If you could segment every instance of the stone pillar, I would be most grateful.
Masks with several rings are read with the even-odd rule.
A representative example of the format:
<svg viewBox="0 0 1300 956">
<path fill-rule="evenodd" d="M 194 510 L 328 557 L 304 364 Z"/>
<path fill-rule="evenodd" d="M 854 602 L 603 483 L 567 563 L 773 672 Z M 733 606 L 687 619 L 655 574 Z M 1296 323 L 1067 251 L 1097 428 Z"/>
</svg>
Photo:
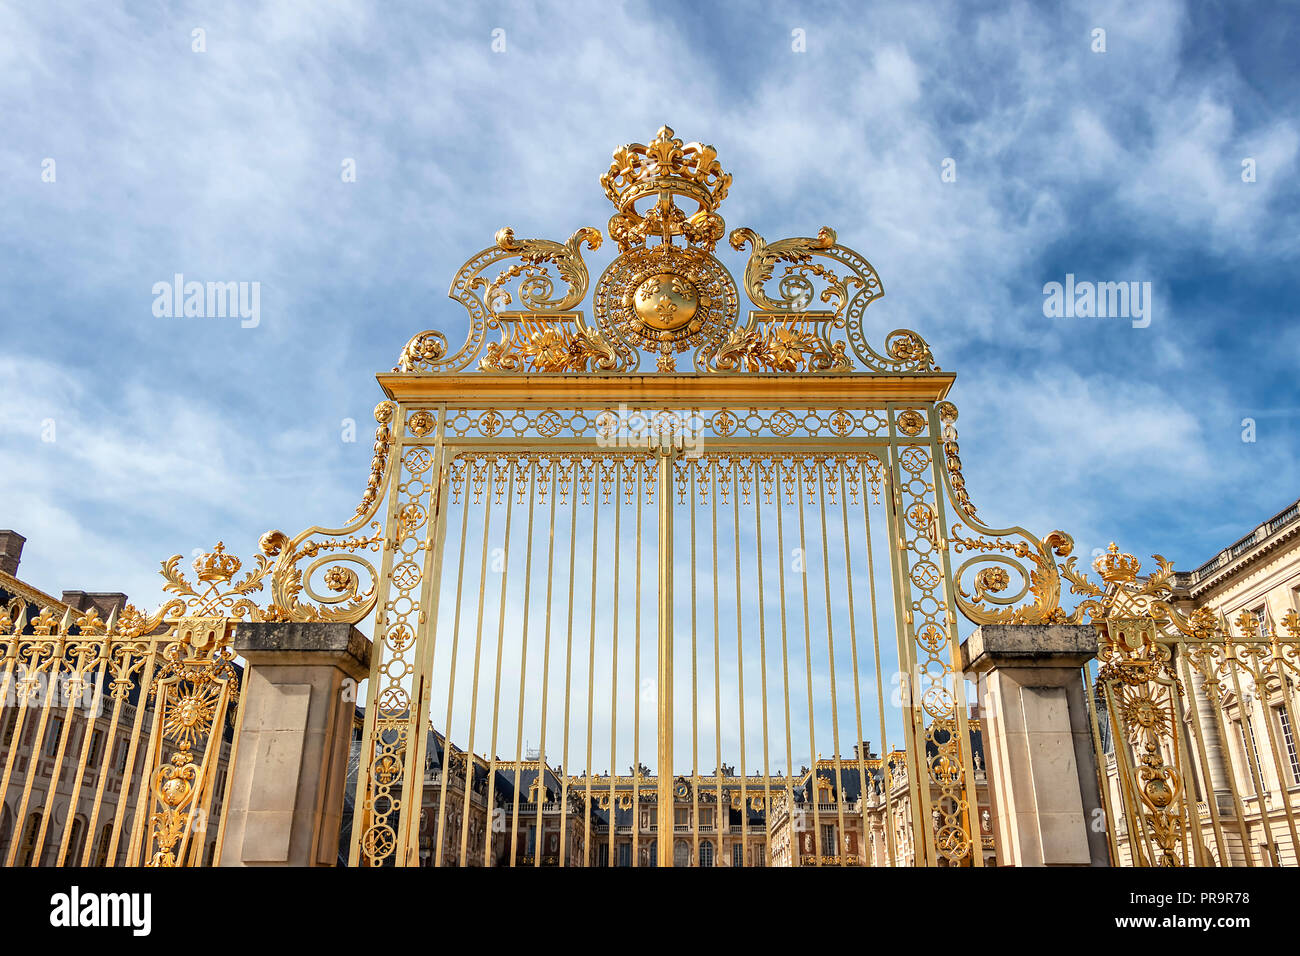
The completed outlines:
<svg viewBox="0 0 1300 956">
<path fill-rule="evenodd" d="M 1081 667 L 1096 656 L 1097 632 L 1091 625 L 985 625 L 977 629 L 962 646 L 964 670 L 977 680 L 983 717 L 985 761 L 999 865 L 1038 866 L 1050 865 L 1108 866 L 1105 832 L 1092 824 L 1101 819 L 1096 760 Z"/>
<path fill-rule="evenodd" d="M 246 663 L 241 700 L 244 709 L 237 744 L 220 866 L 330 866 L 336 863 L 351 732 L 357 696 L 355 682 L 345 695 L 345 681 L 358 682 L 369 676 L 370 641 L 347 623 L 241 623 L 234 626 L 233 647 Z"/>
</svg>

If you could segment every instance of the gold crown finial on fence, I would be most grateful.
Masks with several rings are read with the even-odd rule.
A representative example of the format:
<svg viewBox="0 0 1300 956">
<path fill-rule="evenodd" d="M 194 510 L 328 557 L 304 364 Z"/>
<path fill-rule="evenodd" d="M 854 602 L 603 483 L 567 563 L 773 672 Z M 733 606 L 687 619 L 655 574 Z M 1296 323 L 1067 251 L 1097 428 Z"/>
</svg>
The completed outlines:
<svg viewBox="0 0 1300 956">
<path fill-rule="evenodd" d="M 1134 555 L 1120 552 L 1115 542 L 1111 542 L 1106 552 L 1095 559 L 1093 563 L 1093 567 L 1107 583 L 1133 582 L 1136 578 L 1140 567 L 1140 562 Z"/>
<path fill-rule="evenodd" d="M 714 147 L 696 142 L 684 144 L 669 126 L 662 126 L 649 144 L 628 143 L 615 150 L 610 167 L 600 180 L 605 193 L 619 210 L 609 223 L 610 234 L 623 250 L 652 236 L 660 236 L 666 243 L 674 236 L 681 236 L 691 243 L 699 243 L 710 248 L 723 234 L 724 225 L 716 210 L 729 191 L 732 176 L 722 170 Z M 697 208 L 688 211 L 681 209 L 675 201 L 680 198 L 693 202 Z M 654 197 L 655 203 L 638 210 L 637 203 Z"/>
<path fill-rule="evenodd" d="M 195 558 L 193 565 L 198 580 L 206 582 L 225 581 L 231 580 L 241 567 L 241 561 L 233 555 L 225 554 L 224 542 L 218 541 L 212 552 L 202 554 Z"/>
</svg>

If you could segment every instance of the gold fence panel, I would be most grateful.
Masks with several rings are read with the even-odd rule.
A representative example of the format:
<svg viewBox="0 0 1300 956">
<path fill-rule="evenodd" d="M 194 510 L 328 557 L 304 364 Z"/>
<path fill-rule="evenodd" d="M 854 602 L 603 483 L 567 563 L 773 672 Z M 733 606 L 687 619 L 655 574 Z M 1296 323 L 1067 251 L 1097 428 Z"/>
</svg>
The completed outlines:
<svg viewBox="0 0 1300 956">
<path fill-rule="evenodd" d="M 234 741 L 233 719 L 240 689 L 225 615 L 185 615 L 186 610 L 216 611 L 204 601 L 174 601 L 148 618 L 129 605 L 101 620 L 98 611 L 76 612 L 65 606 L 63 616 L 15 596 L 0 619 L 3 673 L 0 677 L 0 802 L 0 858 L 6 866 L 210 866 L 220 853 L 221 828 Z M 221 576 L 233 560 L 218 547 L 199 574 Z"/>
<path fill-rule="evenodd" d="M 1300 616 L 1293 611 L 1266 634 L 1253 614 L 1243 613 L 1234 626 L 1205 607 L 1188 612 L 1177 606 L 1171 586 L 1172 564 L 1156 555 L 1157 571 L 1139 580 L 1139 562 L 1113 545 L 1094 563 L 1106 585 L 1099 588 L 1069 566 L 1063 568 L 1077 593 L 1087 595 L 1074 614 L 1077 620 L 1086 615 L 1098 629 L 1099 649 L 1094 708 L 1094 732 L 1112 863 L 1121 866 L 1300 866 L 1300 831 L 1294 790 L 1300 786 L 1300 764 L 1293 731 L 1300 674 Z"/>
</svg>

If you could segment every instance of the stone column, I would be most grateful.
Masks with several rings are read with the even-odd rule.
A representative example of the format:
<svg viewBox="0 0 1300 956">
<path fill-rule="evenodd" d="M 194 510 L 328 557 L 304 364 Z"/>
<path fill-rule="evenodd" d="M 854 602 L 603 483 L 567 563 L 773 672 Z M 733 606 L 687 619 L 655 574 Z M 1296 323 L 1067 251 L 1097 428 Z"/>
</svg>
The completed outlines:
<svg viewBox="0 0 1300 956">
<path fill-rule="evenodd" d="M 347 623 L 239 623 L 232 634 L 235 651 L 246 661 L 240 705 L 244 710 L 238 738 L 220 866 L 328 866 L 336 864 L 348 756 L 356 696 L 356 683 L 369 676 L 370 641 Z"/>
<path fill-rule="evenodd" d="M 1108 866 L 1105 832 L 1093 824 L 1101 819 L 1097 767 L 1081 667 L 1096 656 L 1097 632 L 1091 625 L 985 625 L 977 629 L 962 646 L 964 670 L 977 680 L 982 711 L 988 787 L 999 865 L 1034 866 L 1057 865 Z"/>
</svg>

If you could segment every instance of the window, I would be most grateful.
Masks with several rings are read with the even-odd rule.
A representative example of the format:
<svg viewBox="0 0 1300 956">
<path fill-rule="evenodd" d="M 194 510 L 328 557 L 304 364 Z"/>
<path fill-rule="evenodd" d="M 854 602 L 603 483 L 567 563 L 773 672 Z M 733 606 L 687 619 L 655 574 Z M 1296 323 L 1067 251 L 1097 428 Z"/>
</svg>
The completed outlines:
<svg viewBox="0 0 1300 956">
<path fill-rule="evenodd" d="M 678 826 L 689 826 L 690 822 L 690 809 L 679 807 L 674 809 L 674 823 Z"/>
<path fill-rule="evenodd" d="M 102 731 L 96 730 L 92 733 L 90 751 L 88 758 L 88 764 L 92 770 L 97 768 L 102 741 Z"/>
<path fill-rule="evenodd" d="M 118 743 L 116 770 L 119 774 L 124 773 L 126 769 L 128 750 L 127 744 L 125 738 L 121 738 Z"/>
<path fill-rule="evenodd" d="M 631 852 L 631 844 L 627 842 L 623 842 L 618 845 L 618 867 L 630 867 L 632 863 Z"/>
<path fill-rule="evenodd" d="M 766 864 L 766 848 L 764 843 L 757 843 L 753 845 L 752 861 L 752 865 L 758 867 L 764 867 Z"/>
<path fill-rule="evenodd" d="M 1270 631 L 1266 605 L 1261 605 L 1251 612 L 1257 622 L 1261 636 L 1270 636 Z"/>
<path fill-rule="evenodd" d="M 48 757 L 54 757 L 57 751 L 59 739 L 61 735 L 63 723 L 62 719 L 56 717 L 50 723 L 46 741 L 45 754 Z"/>
<path fill-rule="evenodd" d="M 27 867 L 32 865 L 36 836 L 40 826 L 42 815 L 42 811 L 38 810 L 30 815 L 25 835 L 21 847 L 20 853 L 18 857 L 20 867 Z"/>
<path fill-rule="evenodd" d="M 744 846 L 740 843 L 733 844 L 732 863 L 732 867 L 744 867 Z"/>
<path fill-rule="evenodd" d="M 700 825 L 704 828 L 711 828 L 713 825 L 713 808 L 701 808 L 700 813 Z"/>
<path fill-rule="evenodd" d="M 700 844 L 699 855 L 699 865 L 702 867 L 714 867 L 714 848 L 711 842 L 705 841 Z"/>
<path fill-rule="evenodd" d="M 112 824 L 106 824 L 102 829 L 99 842 L 99 846 L 95 858 L 95 866 L 102 867 L 107 864 L 112 833 Z"/>
<path fill-rule="evenodd" d="M 609 844 L 603 842 L 598 845 L 598 851 L 597 866 L 602 867 L 609 867 Z"/>
<path fill-rule="evenodd" d="M 1294 733 L 1288 710 L 1285 705 L 1279 705 L 1277 709 L 1279 721 L 1290 767 L 1293 782 L 1300 785 L 1300 755 L 1298 755 Z"/>
<path fill-rule="evenodd" d="M 835 854 L 837 850 L 835 827 L 833 824 L 823 824 L 821 828 L 821 834 L 822 852 L 825 854 Z"/>
<path fill-rule="evenodd" d="M 674 848 L 674 867 L 688 867 L 690 863 L 690 849 L 688 844 L 684 841 L 678 841 Z"/>
<path fill-rule="evenodd" d="M 68 865 L 79 865 L 83 847 L 82 843 L 85 830 L 85 822 L 80 816 L 73 819 L 73 825 L 69 841 L 67 854 L 65 858 Z"/>
</svg>

